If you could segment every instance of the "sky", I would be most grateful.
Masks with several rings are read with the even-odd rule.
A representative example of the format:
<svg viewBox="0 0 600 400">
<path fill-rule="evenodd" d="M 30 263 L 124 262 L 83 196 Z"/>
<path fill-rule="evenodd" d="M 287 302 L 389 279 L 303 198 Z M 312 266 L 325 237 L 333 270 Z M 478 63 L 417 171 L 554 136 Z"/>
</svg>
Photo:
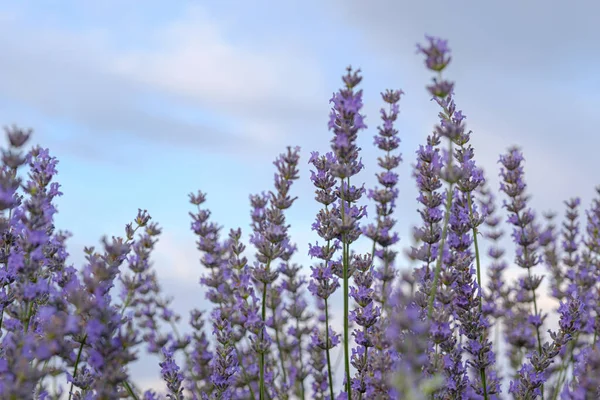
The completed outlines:
<svg viewBox="0 0 600 400">
<path fill-rule="evenodd" d="M 400 168 L 400 197 L 396 214 L 402 249 L 410 246 L 411 226 L 418 222 L 415 183 L 411 176 L 416 150 L 437 123 L 437 109 L 424 88 L 431 78 L 414 46 L 428 34 L 448 39 L 454 57 L 445 77 L 455 81 L 456 103 L 466 116 L 478 164 L 483 167 L 493 189 L 498 187 L 498 155 L 515 143 L 525 152 L 528 192 L 538 213 L 551 209 L 562 212 L 564 200 L 579 195 L 587 207 L 600 180 L 597 176 L 600 120 L 599 29 L 600 2 L 594 1 L 505 1 L 501 2 L 364 0 L 246 1 L 68 0 L 0 1 L 0 122 L 34 128 L 33 142 L 46 147 L 60 160 L 58 180 L 65 195 L 58 200 L 57 227 L 73 232 L 69 243 L 72 263 L 83 264 L 83 246 L 98 245 L 101 235 L 123 235 L 124 225 L 134 218 L 138 208 L 146 209 L 163 229 L 153 260 L 166 293 L 177 296 L 174 305 L 186 320 L 190 307 L 207 305 L 197 280 L 202 272 L 190 227 L 188 193 L 200 190 L 208 194 L 207 206 L 225 230 L 241 226 L 247 239 L 250 220 L 248 195 L 273 188 L 274 158 L 288 146 L 302 146 L 301 177 L 291 190 L 300 197 L 288 214 L 292 237 L 300 247 L 296 260 L 308 269 L 307 242 L 318 239 L 310 229 L 319 205 L 313 200 L 307 161 L 311 151 L 327 151 L 331 134 L 327 129 L 329 101 L 348 65 L 362 68 L 367 131 L 359 138 L 366 170 L 358 176 L 373 188 L 378 154 L 372 145 L 382 104 L 380 93 L 388 88 L 404 90 L 398 124 L 404 161 Z M 159 367 L 138 364 L 134 375 L 145 384 L 154 385 Z"/>
</svg>

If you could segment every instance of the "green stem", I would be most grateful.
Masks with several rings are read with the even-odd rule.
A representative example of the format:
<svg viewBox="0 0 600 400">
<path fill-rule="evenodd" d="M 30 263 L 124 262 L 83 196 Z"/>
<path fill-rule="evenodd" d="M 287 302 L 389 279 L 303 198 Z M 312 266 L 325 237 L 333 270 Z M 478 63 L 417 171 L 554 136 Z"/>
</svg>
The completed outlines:
<svg viewBox="0 0 600 400">
<path fill-rule="evenodd" d="M 278 350 L 278 352 L 280 356 L 281 366 L 284 382 L 287 382 L 287 375 L 285 367 L 284 354 L 282 350 L 279 332 L 279 329 L 277 328 L 276 319 L 276 309 L 277 308 L 273 307 L 271 308 L 273 315 L 273 325 L 275 328 L 276 342 Z"/>
<path fill-rule="evenodd" d="M 364 356 L 365 366 L 367 365 L 368 353 L 368 347 L 365 346 L 365 352 Z M 363 392 L 359 393 L 359 400 L 362 400 L 363 398 Z M 365 337 L 367 336 L 367 329 L 365 326 L 364 329 L 363 329 Z M 364 382 L 364 371 L 361 375 L 361 382 Z"/>
<path fill-rule="evenodd" d="M 477 236 L 477 229 L 473 224 L 472 230 L 474 243 L 476 263 L 477 282 L 479 289 L 479 309 L 480 315 L 482 312 L 482 289 L 481 268 L 480 255 Z M 479 369 L 482 382 L 484 396 L 484 400 L 488 400 L 487 383 L 485 367 Z M 467 193 L 468 199 L 469 214 L 472 220 L 473 216 L 472 197 L 470 193 Z M 483 342 L 483 336 L 479 339 Z"/>
<path fill-rule="evenodd" d="M 237 347 L 234 343 L 233 345 L 238 359 L 238 363 L 241 367 L 243 376 L 246 377 L 248 376 L 247 371 L 243 362 L 242 361 L 241 353 L 238 351 Z M 255 395 L 252 386 L 251 382 L 248 382 L 248 387 L 250 391 L 251 395 L 252 398 L 255 399 Z"/>
<path fill-rule="evenodd" d="M 452 203 L 454 183 L 450 183 L 448 189 L 446 201 L 444 220 L 442 231 L 442 236 L 440 241 L 440 245 L 436 262 L 436 268 L 434 274 L 434 278 L 428 305 L 428 318 L 431 318 L 433 312 L 433 308 L 439 282 L 439 277 L 441 273 L 442 260 L 446 241 L 450 214 Z M 449 139 L 449 144 L 448 155 L 449 159 L 447 167 L 448 171 L 452 168 L 453 160 L 453 142 Z M 441 80 L 441 73 L 440 78 Z"/>
<path fill-rule="evenodd" d="M 329 386 L 330 392 L 330 400 L 334 400 L 334 398 L 332 372 L 330 353 L 329 344 L 330 340 L 329 335 L 329 319 L 328 306 L 327 299 L 324 299 L 325 303 L 325 307 L 326 339 L 326 349 L 327 347 L 326 353 L 328 373 Z"/>
<path fill-rule="evenodd" d="M 564 357 L 561 363 L 559 370 L 559 375 L 557 381 L 556 387 L 552 399 L 554 400 L 558 399 L 558 394 L 559 396 L 560 389 L 564 382 L 566 378 L 567 372 L 569 365 L 572 360 L 574 350 L 580 333 L 577 333 L 574 338 L 571 342 L 569 348 Z"/>
<path fill-rule="evenodd" d="M 441 271 L 442 260 L 444 251 L 447 234 L 450 210 L 451 209 L 453 193 L 453 184 L 451 183 L 448 188 L 446 204 L 446 210 L 444 218 L 444 223 L 442 231 L 442 236 L 440 241 L 440 245 L 436 262 L 436 266 L 434 274 L 434 278 L 428 304 L 428 318 L 432 318 L 431 317 L 433 310 L 434 302 L 436 295 L 439 282 L 439 278 Z"/>
<path fill-rule="evenodd" d="M 26 305 L 26 317 L 24 329 L 24 332 L 27 333 L 28 331 L 29 326 L 30 322 L 33 312 L 33 302 L 27 302 Z"/>
<path fill-rule="evenodd" d="M 260 376 L 259 389 L 260 391 L 259 396 L 260 400 L 265 400 L 265 384 L 264 380 L 265 366 L 265 354 L 263 350 L 260 355 L 260 361 L 259 365 L 260 367 Z M 263 325 L 266 319 L 266 306 L 267 284 L 265 283 L 263 284 L 262 305 L 262 315 L 263 327 L 261 331 L 261 342 L 264 341 L 264 333 L 267 327 Z M 269 268 L 269 262 L 266 267 Z"/>
<path fill-rule="evenodd" d="M 304 366 L 302 356 L 302 335 L 300 334 L 298 338 L 299 360 L 300 366 L 300 370 L 304 372 Z M 300 378 L 301 395 L 302 399 L 305 400 L 305 389 L 304 380 L 305 378 L 303 374 L 301 380 Z M 299 319 L 296 319 L 296 332 L 300 332 Z"/>
<path fill-rule="evenodd" d="M 533 286 L 533 282 L 531 272 L 531 268 L 527 267 L 528 276 L 531 286 L 532 296 L 533 298 L 534 312 L 537 317 L 538 312 L 537 303 L 535 289 Z M 542 348 L 541 337 L 540 333 L 539 326 L 536 326 L 536 329 L 538 353 L 541 357 L 542 353 Z M 528 247 L 523 245 L 523 254 L 524 260 L 528 260 Z M 544 386 L 542 383 L 541 390 L 541 394 L 542 400 L 544 399 Z M 517 211 L 516 215 L 519 222 L 521 221 L 521 216 Z M 525 228 L 521 227 L 521 234 L 525 235 L 524 229 Z"/>
<path fill-rule="evenodd" d="M 77 374 L 79 364 L 84 346 L 87 338 L 87 333 L 83 338 L 80 345 L 77 356 L 74 366 L 73 379 L 74 380 Z M 71 400 L 73 392 L 74 382 L 72 381 L 70 386 L 69 395 L 69 400 Z"/>
<path fill-rule="evenodd" d="M 483 290 L 481 274 L 481 270 L 480 253 L 478 243 L 478 239 L 477 237 L 478 233 L 477 229 L 474 225 L 472 228 L 474 245 L 475 253 L 476 265 L 477 283 L 479 287 L 480 295 L 480 299 Z M 473 217 L 472 197 L 469 193 L 468 200 L 469 214 L 472 219 Z M 479 312 L 482 312 L 482 300 L 479 303 Z"/>
<path fill-rule="evenodd" d="M 347 398 L 352 400 L 351 389 L 350 362 L 349 341 L 349 244 L 347 243 L 347 236 L 344 234 L 342 238 L 343 250 L 343 285 L 344 307 L 344 354 L 345 364 L 346 386 Z M 340 189 L 341 199 L 341 208 L 342 224 L 345 217 L 345 208 L 343 190 L 343 179 L 341 179 Z M 347 178 L 348 189 L 349 187 L 349 178 Z"/>
<path fill-rule="evenodd" d="M 123 384 L 125 388 L 131 397 L 132 397 L 136 400 L 139 400 L 138 397 L 133 390 L 130 385 L 126 380 Z"/>
<path fill-rule="evenodd" d="M 541 337 L 539 329 L 539 327 L 536 327 L 537 339 L 538 343 L 538 352 L 541 356 L 542 352 Z M 538 313 L 535 290 L 532 286 L 532 291 L 534 310 L 536 316 Z M 531 274 L 530 268 L 527 268 L 528 272 L 528 276 L 531 282 L 532 279 Z"/>
<path fill-rule="evenodd" d="M 351 390 L 350 363 L 349 340 L 349 279 L 348 275 L 349 271 L 348 260 L 348 255 L 345 248 L 343 251 L 343 275 L 344 313 L 344 350 L 346 381 L 346 388 L 349 400 L 351 397 Z"/>
</svg>

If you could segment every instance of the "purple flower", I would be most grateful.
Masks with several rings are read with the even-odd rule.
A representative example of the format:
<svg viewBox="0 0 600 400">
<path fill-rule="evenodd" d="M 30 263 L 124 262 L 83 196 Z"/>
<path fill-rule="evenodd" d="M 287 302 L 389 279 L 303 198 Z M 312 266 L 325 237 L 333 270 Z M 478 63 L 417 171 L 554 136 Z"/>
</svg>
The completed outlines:
<svg viewBox="0 0 600 400">
<path fill-rule="evenodd" d="M 184 399 L 182 383 L 183 381 L 183 376 L 180 371 L 180 369 L 173 357 L 173 353 L 165 348 L 163 350 L 164 361 L 158 364 L 161 368 L 161 375 L 167 386 L 169 393 L 167 397 L 173 400 L 182 400 Z"/>
</svg>

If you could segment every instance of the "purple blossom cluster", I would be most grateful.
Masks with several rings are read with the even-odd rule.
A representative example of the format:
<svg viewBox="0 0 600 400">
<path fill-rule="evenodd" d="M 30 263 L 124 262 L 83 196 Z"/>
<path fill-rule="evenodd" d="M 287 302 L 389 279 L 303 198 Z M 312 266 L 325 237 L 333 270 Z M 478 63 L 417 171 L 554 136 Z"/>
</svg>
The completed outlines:
<svg viewBox="0 0 600 400">
<path fill-rule="evenodd" d="M 368 190 L 356 178 L 364 168 L 358 138 L 366 130 L 360 72 L 348 66 L 341 89 L 332 95 L 329 122 L 331 152 L 310 154 L 310 175 L 319 209 L 311 227 L 319 239 L 307 246 L 312 265 L 300 265 L 285 214 L 294 204 L 293 183 L 300 178 L 300 149 L 290 147 L 275 160 L 273 188 L 250 196 L 249 249 L 240 227 L 223 234 L 223 227 L 212 220 L 205 192 L 190 193 L 191 226 L 200 256 L 199 282 L 210 306 L 190 311 L 188 331 L 180 333 L 181 316 L 172 309 L 171 300 L 162 290 L 150 259 L 162 229 L 141 209 L 120 237 L 102 238 L 102 248 L 86 247 L 84 266 L 67 265 L 66 241 L 71 234 L 55 229 L 55 197 L 63 195 L 55 179 L 58 161 L 43 147 L 25 148 L 33 132 L 13 127 L 6 129 L 8 144 L 2 151 L 0 178 L 0 399 L 195 399 L 330 399 L 364 400 L 409 399 L 600 399 L 600 186 L 590 207 L 584 210 L 580 198 L 566 199 L 563 224 L 555 224 L 556 213 L 546 212 L 542 222 L 531 207 L 525 179 L 524 154 L 514 146 L 499 157 L 500 186 L 494 191 L 477 161 L 464 113 L 456 107 L 454 82 L 445 76 L 452 59 L 446 40 L 427 36 L 427 44 L 416 46 L 433 78 L 426 91 L 440 108 L 438 124 L 418 148 L 412 170 L 418 192 L 416 200 L 420 222 L 412 228 L 414 244 L 407 253 L 417 265 L 412 269 L 400 265 L 396 214 L 399 194 L 400 142 L 398 123 L 402 90 L 382 91 L 381 123 L 374 138 L 379 171 L 374 174 L 375 186 Z M 163 387 L 158 393 L 133 383 L 130 370 L 142 351 L 157 356 Z M 552 330 L 540 299 L 550 297 L 557 301 L 558 326 Z M 504 241 L 503 222 L 510 228 L 514 258 L 508 256 L 510 244 Z M 513 283 L 506 278 L 511 268 L 522 272 Z M 542 269 L 548 269 L 546 290 Z M 365 241 L 368 252 L 357 251 Z"/>
</svg>

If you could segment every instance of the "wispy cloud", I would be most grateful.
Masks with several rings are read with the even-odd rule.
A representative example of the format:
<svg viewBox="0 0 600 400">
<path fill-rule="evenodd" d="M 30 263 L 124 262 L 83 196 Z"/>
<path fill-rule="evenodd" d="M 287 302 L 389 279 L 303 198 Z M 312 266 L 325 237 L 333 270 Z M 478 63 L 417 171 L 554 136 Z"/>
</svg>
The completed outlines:
<svg viewBox="0 0 600 400">
<path fill-rule="evenodd" d="M 67 139 L 75 150 L 91 142 L 105 148 L 119 142 L 119 138 L 130 137 L 147 140 L 161 145 L 202 148 L 207 150 L 238 153 L 273 146 L 281 142 L 301 118 L 318 113 L 316 105 L 323 97 L 320 71 L 317 64 L 304 53 L 302 63 L 297 62 L 295 49 L 285 47 L 252 49 L 228 40 L 225 27 L 210 19 L 199 6 L 191 6 L 181 19 L 166 21 L 146 32 L 146 46 L 134 50 L 121 48 L 119 35 L 106 29 L 74 30 L 53 25 L 36 26 L 18 12 L 4 15 L 0 31 L 0 42 L 5 60 L 0 66 L 0 74 L 12 77 L 1 81 L 0 88 L 3 100 L 16 102 L 52 120 L 67 120 L 77 127 L 77 133 Z M 168 109 L 187 108 L 197 118 L 184 118 Z M 290 97 L 288 86 L 293 81 L 295 95 Z"/>
</svg>

